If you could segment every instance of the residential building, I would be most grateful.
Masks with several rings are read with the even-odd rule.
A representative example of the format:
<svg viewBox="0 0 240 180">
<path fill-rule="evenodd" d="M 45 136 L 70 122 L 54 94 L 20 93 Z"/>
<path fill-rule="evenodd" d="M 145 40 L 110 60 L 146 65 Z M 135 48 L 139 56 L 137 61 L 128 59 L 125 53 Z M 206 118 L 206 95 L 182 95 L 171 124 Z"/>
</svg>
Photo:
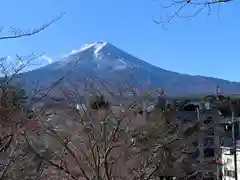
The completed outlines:
<svg viewBox="0 0 240 180">
<path fill-rule="evenodd" d="M 221 157 L 221 146 L 228 145 L 232 143 L 232 134 L 230 125 L 226 126 L 226 121 L 230 118 L 223 117 L 219 110 L 219 109 L 208 101 L 203 102 L 190 102 L 182 109 L 178 113 L 178 120 L 180 124 L 181 133 L 184 135 L 188 132 L 190 137 L 188 144 L 192 144 L 192 151 L 188 152 L 189 158 L 192 158 L 192 162 L 198 168 L 192 179 L 217 179 L 219 174 L 218 172 L 216 160 Z M 189 129 L 193 129 L 191 134 Z"/>
<path fill-rule="evenodd" d="M 221 162 L 219 169 L 221 169 L 220 173 L 222 173 L 222 180 L 235 180 L 235 173 L 234 152 L 232 147 L 221 147 L 222 151 L 221 156 Z M 238 180 L 240 180 L 240 149 L 238 146 L 236 150 L 237 152 L 237 168 Z"/>
</svg>

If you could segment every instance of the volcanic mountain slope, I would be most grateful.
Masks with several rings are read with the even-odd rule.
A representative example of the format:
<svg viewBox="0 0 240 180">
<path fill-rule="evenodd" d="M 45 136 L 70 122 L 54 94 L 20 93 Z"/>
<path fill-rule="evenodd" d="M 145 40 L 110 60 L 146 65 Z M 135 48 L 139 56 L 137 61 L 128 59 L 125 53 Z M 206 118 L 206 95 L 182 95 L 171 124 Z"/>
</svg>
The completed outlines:
<svg viewBox="0 0 240 180">
<path fill-rule="evenodd" d="M 114 86 L 122 87 L 125 80 L 132 84 L 140 86 L 144 88 L 164 88 L 169 95 L 178 95 L 212 93 L 216 92 L 216 85 L 219 85 L 224 93 L 232 93 L 230 94 L 240 93 L 240 83 L 232 82 L 225 80 L 210 77 L 198 76 L 194 76 L 168 71 L 152 65 L 129 54 L 107 42 L 98 42 L 84 45 L 79 51 L 64 58 L 56 62 L 41 68 L 25 73 L 20 76 L 22 80 L 25 80 L 26 86 L 30 88 L 33 81 L 39 80 L 41 86 L 47 86 L 67 74 L 73 83 L 84 77 L 94 76 L 107 82 L 114 84 Z M 146 81 L 151 82 L 147 85 Z M 155 57 L 158 59 L 161 57 Z"/>
</svg>

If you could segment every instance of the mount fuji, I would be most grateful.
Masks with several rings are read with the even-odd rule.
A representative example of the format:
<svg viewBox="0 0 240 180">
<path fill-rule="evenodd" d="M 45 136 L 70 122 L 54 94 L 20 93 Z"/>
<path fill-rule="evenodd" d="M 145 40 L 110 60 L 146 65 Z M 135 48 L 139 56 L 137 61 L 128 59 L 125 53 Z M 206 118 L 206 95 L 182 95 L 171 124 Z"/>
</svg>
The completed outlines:
<svg viewBox="0 0 240 180">
<path fill-rule="evenodd" d="M 216 85 L 219 85 L 222 92 L 229 94 L 235 94 L 240 93 L 240 83 L 209 77 L 199 76 L 195 76 L 168 71 L 150 64 L 127 53 L 108 42 L 96 42 L 94 43 L 86 44 L 79 50 L 53 63 L 35 70 L 34 70 L 21 74 L 19 79 L 24 80 L 25 85 L 29 88 L 33 88 L 33 82 L 39 80 L 40 86 L 46 87 L 55 82 L 59 79 L 68 74 L 67 79 L 72 82 L 77 82 L 81 79 L 85 78 L 94 77 L 98 79 L 95 83 L 99 85 L 99 81 L 102 80 L 109 83 L 118 88 L 123 87 L 126 82 L 135 86 L 139 86 L 143 88 L 149 89 L 164 88 L 165 92 L 170 95 L 180 95 L 214 93 L 216 90 Z M 67 85 L 66 80 L 59 85 Z"/>
</svg>

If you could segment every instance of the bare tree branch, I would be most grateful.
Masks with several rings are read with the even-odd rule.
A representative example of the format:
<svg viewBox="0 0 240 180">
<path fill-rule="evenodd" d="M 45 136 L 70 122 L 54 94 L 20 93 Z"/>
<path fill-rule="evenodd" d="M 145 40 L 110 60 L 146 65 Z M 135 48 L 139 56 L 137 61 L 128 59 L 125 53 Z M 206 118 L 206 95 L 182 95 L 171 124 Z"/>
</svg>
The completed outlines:
<svg viewBox="0 0 240 180">
<path fill-rule="evenodd" d="M 10 28 L 9 33 L 13 34 L 9 36 L 3 36 L 1 37 L 0 35 L 0 40 L 13 39 L 15 39 L 23 37 L 31 36 L 39 33 L 47 28 L 53 24 L 57 21 L 61 19 L 65 14 L 66 13 L 61 13 L 60 15 L 54 18 L 50 21 L 47 23 L 42 25 L 42 26 L 31 31 L 32 30 L 22 31 L 21 29 L 12 27 Z"/>
<path fill-rule="evenodd" d="M 169 10 L 172 12 L 170 16 L 168 16 L 165 20 L 165 18 L 162 20 L 157 20 L 154 18 L 153 17 L 153 22 L 157 24 L 161 24 L 164 29 L 166 29 L 165 26 L 169 24 L 173 21 L 174 18 L 183 18 L 187 19 L 192 18 L 196 16 L 206 8 L 208 8 L 208 14 L 210 14 L 211 8 L 211 6 L 217 5 L 218 7 L 218 19 L 219 17 L 219 7 L 221 4 L 228 3 L 232 2 L 234 0 L 216 0 L 212 1 L 198 0 L 168 0 L 171 2 L 167 4 L 169 5 L 162 5 L 160 2 L 160 6 L 165 10 Z M 182 13 L 186 13 L 189 15 L 182 15 Z M 188 14 L 190 13 L 187 11 L 192 11 L 192 13 Z"/>
</svg>

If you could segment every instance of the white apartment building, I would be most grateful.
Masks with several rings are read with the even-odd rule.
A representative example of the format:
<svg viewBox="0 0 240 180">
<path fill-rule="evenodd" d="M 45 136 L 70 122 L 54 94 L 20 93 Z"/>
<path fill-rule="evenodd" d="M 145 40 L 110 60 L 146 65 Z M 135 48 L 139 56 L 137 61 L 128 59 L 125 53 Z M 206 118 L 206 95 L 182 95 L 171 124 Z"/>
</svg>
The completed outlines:
<svg viewBox="0 0 240 180">
<path fill-rule="evenodd" d="M 222 180 L 235 180 L 234 171 L 235 168 L 234 163 L 234 154 L 231 147 L 222 147 L 222 155 L 221 159 L 222 163 Z M 240 180 L 240 149 L 238 146 L 237 151 L 237 164 L 238 180 Z"/>
</svg>

